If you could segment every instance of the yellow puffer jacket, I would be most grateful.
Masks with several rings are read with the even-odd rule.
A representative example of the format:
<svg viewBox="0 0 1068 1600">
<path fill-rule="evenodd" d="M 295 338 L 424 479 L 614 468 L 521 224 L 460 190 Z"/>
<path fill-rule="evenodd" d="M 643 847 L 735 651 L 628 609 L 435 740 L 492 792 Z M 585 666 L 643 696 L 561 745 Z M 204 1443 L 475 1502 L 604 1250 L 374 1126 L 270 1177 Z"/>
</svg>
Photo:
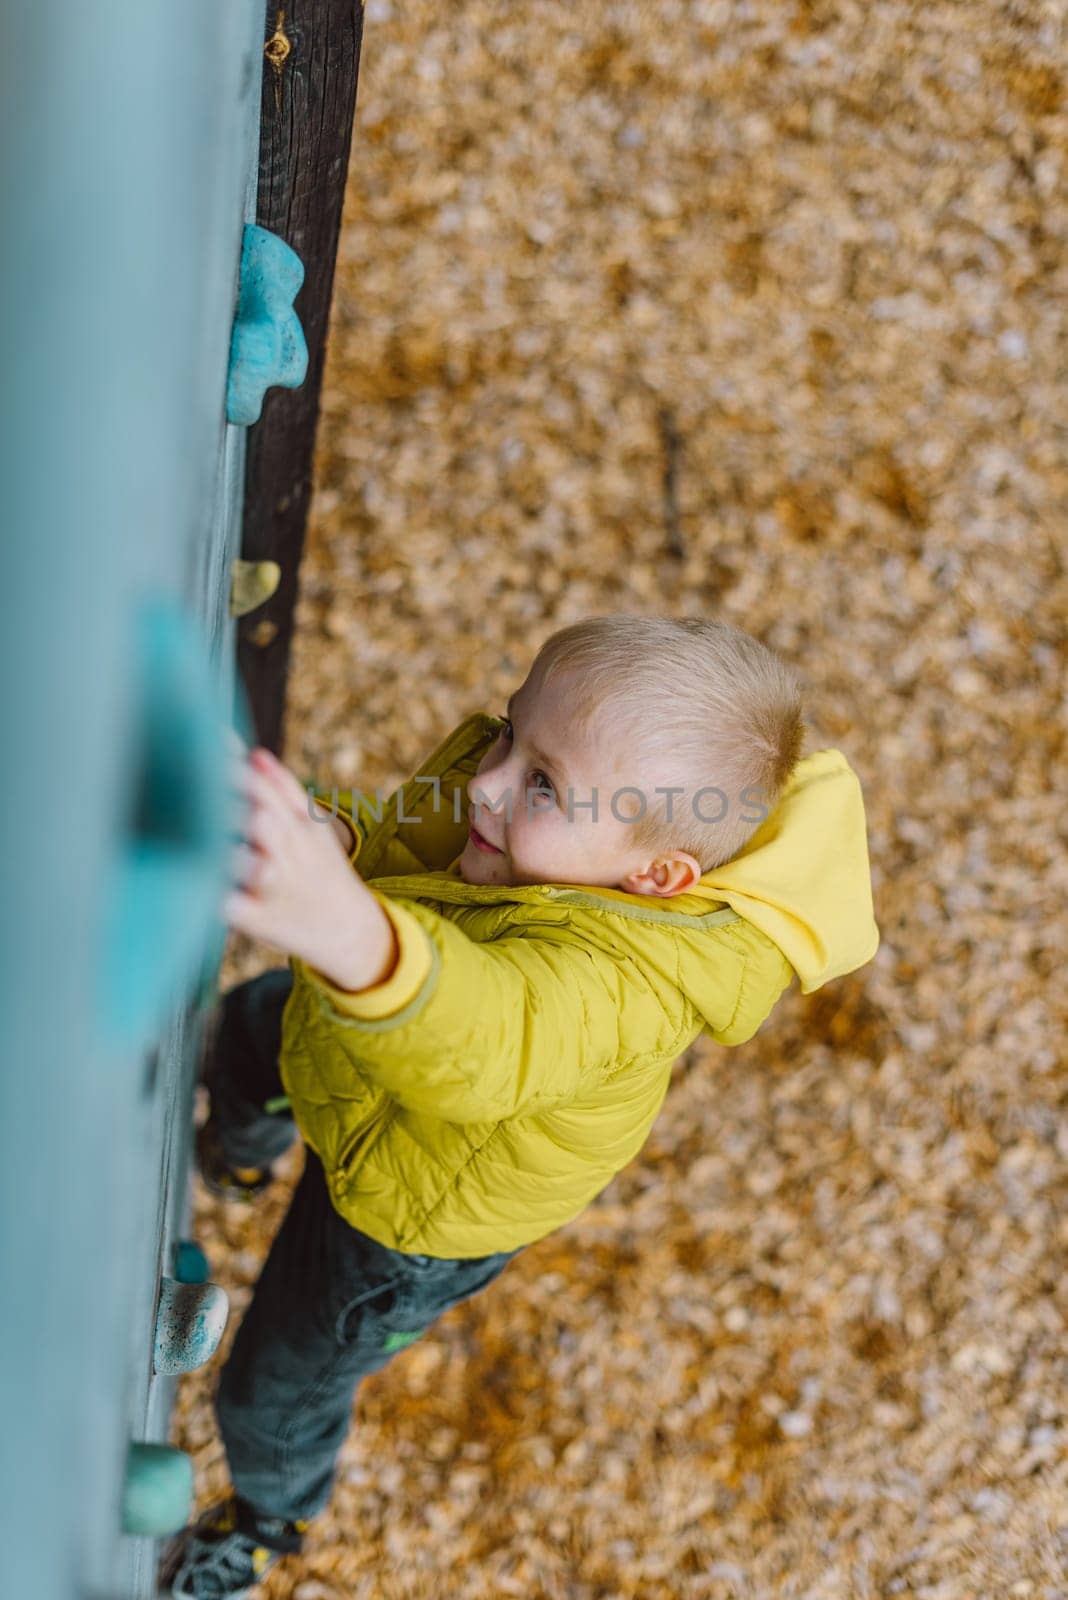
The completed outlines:
<svg viewBox="0 0 1068 1600">
<path fill-rule="evenodd" d="M 351 858 L 392 920 L 400 947 L 397 965 L 384 982 L 354 995 L 338 989 L 294 956 L 294 986 L 284 1014 L 280 1071 L 299 1129 L 322 1160 L 333 1203 L 340 1215 L 384 1245 L 409 1253 L 470 1258 L 519 1247 L 543 1237 L 578 1215 L 641 1150 L 663 1103 L 674 1062 L 702 1030 L 726 1046 L 750 1040 L 796 973 L 805 994 L 871 960 L 877 947 L 861 785 L 840 751 L 826 748 L 800 760 L 784 795 L 742 854 L 672 900 L 564 884 L 512 887 L 468 885 L 457 870 L 467 836 L 466 785 L 502 723 L 480 712 L 466 719 L 380 810 L 364 795 L 337 797 L 337 807 L 359 833 Z"/>
</svg>

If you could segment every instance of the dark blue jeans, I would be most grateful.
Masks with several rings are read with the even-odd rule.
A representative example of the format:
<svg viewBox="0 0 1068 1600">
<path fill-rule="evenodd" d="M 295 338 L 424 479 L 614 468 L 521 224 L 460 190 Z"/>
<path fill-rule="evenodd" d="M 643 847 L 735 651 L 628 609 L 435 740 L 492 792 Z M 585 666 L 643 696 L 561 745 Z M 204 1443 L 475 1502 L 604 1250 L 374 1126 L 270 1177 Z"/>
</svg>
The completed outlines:
<svg viewBox="0 0 1068 1600">
<path fill-rule="evenodd" d="M 354 1395 L 361 1377 L 377 1371 L 448 1309 L 473 1295 L 496 1278 L 519 1249 L 471 1259 L 450 1259 L 403 1253 L 382 1245 L 344 1221 L 331 1204 L 319 1158 L 308 1148 L 305 1169 L 257 1283 L 218 1386 L 216 1409 L 235 1491 L 263 1516 L 308 1519 L 324 1508 L 331 1494 L 336 1456 L 352 1420 Z M 282 1013 L 294 979 L 287 966 L 238 985 L 223 996 L 219 1024 L 207 1053 L 204 1074 L 225 1155 L 234 1166 L 263 1166 L 280 1155 L 296 1137 L 295 1123 L 286 1108 L 264 1109 L 284 1093 L 278 1068 Z"/>
</svg>

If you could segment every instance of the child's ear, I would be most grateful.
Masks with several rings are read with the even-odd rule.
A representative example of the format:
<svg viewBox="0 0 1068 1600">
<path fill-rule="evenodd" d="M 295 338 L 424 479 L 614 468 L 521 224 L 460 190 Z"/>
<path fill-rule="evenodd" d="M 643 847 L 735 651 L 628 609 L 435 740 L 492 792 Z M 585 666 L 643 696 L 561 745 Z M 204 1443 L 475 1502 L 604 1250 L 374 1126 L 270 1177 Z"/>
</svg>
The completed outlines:
<svg viewBox="0 0 1068 1600">
<path fill-rule="evenodd" d="M 619 887 L 626 892 L 661 897 L 669 897 L 685 892 L 696 884 L 702 875 L 702 870 L 696 858 L 686 852 L 676 851 L 666 855 L 655 858 L 642 870 L 629 874 L 620 881 Z"/>
</svg>

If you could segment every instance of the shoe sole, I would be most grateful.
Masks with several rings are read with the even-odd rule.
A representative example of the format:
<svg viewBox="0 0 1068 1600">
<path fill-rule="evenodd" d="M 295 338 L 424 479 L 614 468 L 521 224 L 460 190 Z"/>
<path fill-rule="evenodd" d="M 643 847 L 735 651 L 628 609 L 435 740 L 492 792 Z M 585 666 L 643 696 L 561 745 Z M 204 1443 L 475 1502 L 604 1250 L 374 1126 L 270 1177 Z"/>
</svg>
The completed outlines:
<svg viewBox="0 0 1068 1600">
<path fill-rule="evenodd" d="M 159 1564 L 155 1600 L 199 1600 L 195 1588 L 177 1587 L 188 1558 L 190 1543 L 197 1543 L 196 1527 L 185 1530 L 175 1538 Z M 260 1585 L 281 1559 L 281 1553 L 276 1553 L 266 1564 L 262 1572 L 250 1580 L 245 1587 L 227 1592 L 224 1600 L 245 1600 L 256 1593 Z"/>
<path fill-rule="evenodd" d="M 231 1174 L 228 1180 L 219 1177 L 213 1168 L 209 1168 L 205 1144 L 207 1124 L 196 1132 L 194 1152 L 196 1170 L 202 1182 L 209 1192 L 217 1198 L 236 1201 L 242 1204 L 250 1204 L 274 1181 L 271 1167 L 266 1168 L 262 1179 L 254 1184 L 244 1183 Z"/>
</svg>

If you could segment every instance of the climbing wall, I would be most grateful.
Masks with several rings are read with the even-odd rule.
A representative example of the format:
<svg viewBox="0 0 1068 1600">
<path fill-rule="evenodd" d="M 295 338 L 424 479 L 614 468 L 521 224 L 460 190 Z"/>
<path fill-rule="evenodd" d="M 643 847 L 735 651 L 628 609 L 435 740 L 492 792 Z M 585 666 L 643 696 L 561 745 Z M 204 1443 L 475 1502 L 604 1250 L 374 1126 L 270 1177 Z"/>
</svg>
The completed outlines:
<svg viewBox="0 0 1068 1600">
<path fill-rule="evenodd" d="M 228 377 L 245 228 L 254 218 L 264 16 L 260 0 L 163 8 L 99 0 L 90 8 L 41 0 L 6 13 L 0 65 L 0 214 L 4 216 L 0 476 L 3 486 L 1 671 L 5 694 L 0 995 L 4 1033 L 0 1123 L 0 1593 L 42 1600 L 115 1599 L 152 1593 L 157 1536 L 185 1520 L 192 1488 L 191 1463 L 165 1448 L 175 1371 L 207 1355 L 227 1310 L 219 1295 L 178 1282 L 201 1276 L 195 1250 L 179 1250 L 188 1213 L 189 1127 L 196 1055 L 224 936 L 218 917 L 229 853 L 223 730 L 236 711 L 228 583 L 240 522 L 247 412 Z"/>
</svg>

